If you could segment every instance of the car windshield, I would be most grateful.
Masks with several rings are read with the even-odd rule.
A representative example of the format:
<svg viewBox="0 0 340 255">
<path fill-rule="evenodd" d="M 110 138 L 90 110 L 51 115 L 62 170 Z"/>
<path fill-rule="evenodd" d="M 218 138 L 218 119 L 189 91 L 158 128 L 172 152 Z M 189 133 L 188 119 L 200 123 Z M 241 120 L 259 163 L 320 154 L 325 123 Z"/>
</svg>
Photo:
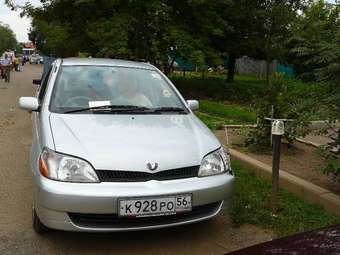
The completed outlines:
<svg viewBox="0 0 340 255">
<path fill-rule="evenodd" d="M 103 106 L 120 107 L 125 107 L 125 109 L 131 109 L 130 105 L 142 109 L 185 109 L 183 103 L 173 89 L 157 71 L 153 70 L 121 67 L 97 66 L 64 66 L 58 76 L 52 96 L 50 107 L 51 111 L 61 113 L 76 111 L 79 109 L 96 108 Z"/>
</svg>

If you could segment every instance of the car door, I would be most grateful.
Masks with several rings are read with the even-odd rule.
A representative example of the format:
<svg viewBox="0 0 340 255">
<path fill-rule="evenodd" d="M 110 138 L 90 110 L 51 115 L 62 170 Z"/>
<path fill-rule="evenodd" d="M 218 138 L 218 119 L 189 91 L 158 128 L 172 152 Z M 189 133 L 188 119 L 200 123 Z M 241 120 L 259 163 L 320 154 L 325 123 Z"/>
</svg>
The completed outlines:
<svg viewBox="0 0 340 255">
<path fill-rule="evenodd" d="M 41 142 L 41 113 L 39 108 L 39 111 L 32 112 L 32 137 L 31 158 L 31 166 L 32 172 L 35 168 L 34 164 L 36 164 L 37 160 L 42 148 Z M 40 106 L 43 102 L 45 97 L 46 91 L 50 77 L 52 72 L 51 71 L 53 68 L 53 64 L 52 64 L 49 69 L 47 73 L 43 77 L 41 83 L 38 88 L 37 91 L 36 96 Z"/>
</svg>

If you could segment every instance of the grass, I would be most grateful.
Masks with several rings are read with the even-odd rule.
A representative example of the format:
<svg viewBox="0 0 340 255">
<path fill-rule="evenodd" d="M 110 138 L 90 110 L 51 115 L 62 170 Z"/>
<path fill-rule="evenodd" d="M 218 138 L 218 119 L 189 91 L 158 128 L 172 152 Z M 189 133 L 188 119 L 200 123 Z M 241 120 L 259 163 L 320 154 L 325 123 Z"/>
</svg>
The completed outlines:
<svg viewBox="0 0 340 255">
<path fill-rule="evenodd" d="M 254 95 L 259 95 L 265 86 L 265 80 L 252 76 L 235 76 L 235 83 L 226 83 L 226 74 L 207 73 L 203 79 L 200 73 L 188 72 L 185 77 L 178 73 L 174 73 L 169 77 L 180 91 L 185 98 L 190 99 L 200 99 L 200 111 L 195 114 L 211 129 L 217 129 L 226 124 L 252 124 L 256 122 L 256 114 L 243 105 L 249 104 L 252 100 Z M 231 104 L 224 104 L 223 101 L 234 102 Z"/>
<path fill-rule="evenodd" d="M 235 124 L 241 125 L 239 124 L 252 124 L 256 123 L 256 117 L 255 113 L 248 108 L 243 106 L 227 104 L 205 100 L 200 100 L 200 111 L 195 113 L 209 128 L 213 130 L 222 128 L 224 124 L 225 125 L 230 124 L 236 125 Z"/>
<path fill-rule="evenodd" d="M 289 192 L 281 189 L 279 192 L 279 212 L 277 217 L 272 217 L 270 208 L 271 194 L 271 186 L 270 182 L 255 175 L 254 171 L 243 168 L 237 161 L 233 161 L 233 166 L 236 178 L 235 192 L 230 212 L 233 222 L 238 225 L 247 224 L 254 224 L 266 228 L 271 229 L 279 236 L 284 236 L 294 234 L 300 232 L 316 229 L 336 224 L 340 224 L 340 218 L 325 211 L 318 205 L 308 203 Z"/>
<path fill-rule="evenodd" d="M 236 105 L 227 105 L 222 103 L 205 100 L 200 100 L 200 110 L 201 112 L 227 119 L 233 120 L 238 122 L 239 123 L 250 123 L 252 124 L 256 122 L 256 114 L 253 112 L 248 108 L 242 106 Z"/>
<path fill-rule="evenodd" d="M 223 128 L 224 125 L 233 124 L 239 124 L 239 122 L 232 119 L 225 119 L 217 116 L 213 116 L 205 113 L 199 112 L 195 112 L 196 116 L 207 126 L 212 130 L 220 129 Z"/>
</svg>

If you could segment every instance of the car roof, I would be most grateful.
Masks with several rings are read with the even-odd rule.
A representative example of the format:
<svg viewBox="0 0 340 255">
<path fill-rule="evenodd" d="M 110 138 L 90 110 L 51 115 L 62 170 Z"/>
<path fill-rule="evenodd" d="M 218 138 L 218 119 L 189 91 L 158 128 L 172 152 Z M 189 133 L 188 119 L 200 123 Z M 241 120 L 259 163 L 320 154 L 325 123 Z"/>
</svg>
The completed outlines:
<svg viewBox="0 0 340 255">
<path fill-rule="evenodd" d="M 137 68 L 155 70 L 155 67 L 149 63 L 132 61 L 114 59 L 94 58 L 64 58 L 66 59 L 62 59 L 62 66 L 87 65 L 85 66 L 114 66 L 118 67 Z"/>
</svg>

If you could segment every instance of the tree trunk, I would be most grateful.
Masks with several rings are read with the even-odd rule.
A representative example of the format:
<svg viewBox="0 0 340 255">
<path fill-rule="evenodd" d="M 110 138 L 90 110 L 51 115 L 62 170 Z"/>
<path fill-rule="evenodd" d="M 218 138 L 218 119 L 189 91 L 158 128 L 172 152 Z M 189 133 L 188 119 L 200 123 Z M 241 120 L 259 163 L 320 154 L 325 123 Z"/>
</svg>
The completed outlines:
<svg viewBox="0 0 340 255">
<path fill-rule="evenodd" d="M 234 82 L 235 69 L 236 61 L 236 56 L 234 54 L 230 54 L 229 56 L 228 63 L 228 69 L 227 82 L 230 83 Z"/>
<path fill-rule="evenodd" d="M 268 57 L 266 60 L 266 84 L 268 88 L 270 84 L 270 77 L 269 79 L 270 73 L 270 60 Z"/>
<path fill-rule="evenodd" d="M 172 73 L 174 68 L 174 64 L 176 59 L 176 57 L 173 57 L 173 59 L 171 61 L 169 69 L 170 67 L 170 73 Z"/>
</svg>

